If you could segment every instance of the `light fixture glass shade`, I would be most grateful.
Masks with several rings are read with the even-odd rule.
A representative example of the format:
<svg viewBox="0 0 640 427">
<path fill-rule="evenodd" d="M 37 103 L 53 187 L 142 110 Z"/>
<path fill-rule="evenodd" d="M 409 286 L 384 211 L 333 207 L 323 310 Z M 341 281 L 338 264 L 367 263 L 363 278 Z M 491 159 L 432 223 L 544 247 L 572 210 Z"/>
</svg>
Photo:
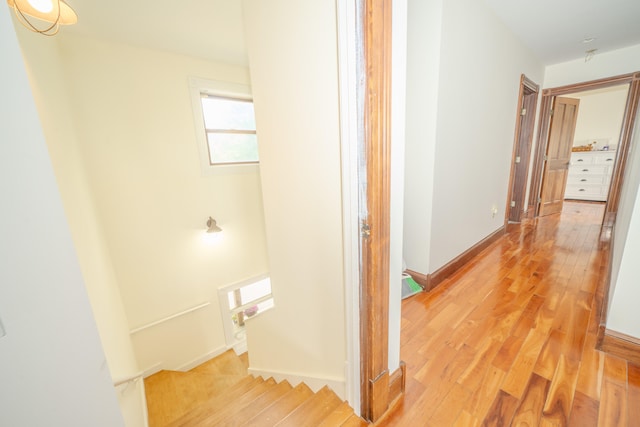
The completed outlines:
<svg viewBox="0 0 640 427">
<path fill-rule="evenodd" d="M 77 16 L 74 10 L 62 0 L 50 0 L 50 6 L 46 1 L 22 0 L 7 0 L 7 4 L 14 9 L 17 17 L 23 25 L 32 31 L 47 35 L 53 35 L 57 33 L 59 25 L 71 25 L 77 23 Z M 33 18 L 51 25 L 46 28 L 39 28 L 30 21 L 29 18 Z M 49 11 L 46 10 L 51 6 Z"/>
<path fill-rule="evenodd" d="M 222 231 L 222 229 L 217 225 L 216 220 L 211 217 L 209 217 L 206 223 L 207 227 L 207 233 L 217 233 Z"/>
</svg>

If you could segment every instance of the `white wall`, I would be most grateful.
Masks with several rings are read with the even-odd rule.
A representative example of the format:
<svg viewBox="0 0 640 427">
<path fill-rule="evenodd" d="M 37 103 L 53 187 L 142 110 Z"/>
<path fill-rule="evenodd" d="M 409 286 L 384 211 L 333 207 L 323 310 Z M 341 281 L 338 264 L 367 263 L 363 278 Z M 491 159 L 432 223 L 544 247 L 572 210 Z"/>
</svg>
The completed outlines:
<svg viewBox="0 0 640 427">
<path fill-rule="evenodd" d="M 575 146 L 584 145 L 597 141 L 596 148 L 601 150 L 607 139 L 610 146 L 617 146 L 619 138 L 628 94 L 629 84 L 619 86 L 569 95 L 565 96 L 580 99 L 579 111 L 577 119 L 573 144 Z"/>
<path fill-rule="evenodd" d="M 112 377 L 116 380 L 131 376 L 139 372 L 128 331 L 128 325 L 111 262 L 96 215 L 86 177 L 86 173 L 80 154 L 72 116 L 70 110 L 67 87 L 58 49 L 57 39 L 44 37 L 30 32 L 19 25 L 16 27 L 29 76 L 30 82 L 43 128 L 74 244 Z M 118 395 L 126 424 L 130 426 L 145 426 L 144 384 L 140 381 L 118 389 Z"/>
<path fill-rule="evenodd" d="M 590 61 L 586 62 L 582 59 L 578 59 L 548 66 L 545 69 L 544 83 L 543 88 L 551 88 L 608 77 L 640 71 L 640 45 L 633 46 L 613 51 L 596 54 Z"/>
<path fill-rule="evenodd" d="M 612 295 L 607 322 L 607 329 L 623 333 L 640 339 L 640 319 L 636 304 L 640 297 L 640 289 L 638 289 L 638 277 L 640 277 L 640 268 L 638 261 L 640 254 L 640 197 L 638 193 L 637 178 L 635 184 L 636 194 L 629 197 L 629 203 L 634 202 L 629 208 L 632 212 L 628 224 L 616 224 L 616 249 L 621 248 L 615 251 L 614 266 L 619 267 L 618 271 L 612 275 L 612 281 L 615 280 L 610 291 Z M 640 175 L 636 161 L 636 176 Z M 622 211 L 618 213 L 620 219 Z"/>
<path fill-rule="evenodd" d="M 30 425 L 70 426 L 74 425 L 111 426 L 123 425 L 115 393 L 77 260 L 39 121 L 8 10 L 5 6 L 0 11 L 0 49 L 3 59 L 2 97 L 0 102 L 3 124 L 0 128 L 0 190 L 3 203 L 3 213 L 0 227 L 0 314 L 7 335 L 0 338 L 0 392 L 0 424 L 8 426 Z"/>
<path fill-rule="evenodd" d="M 607 328 L 625 334 L 640 338 L 640 319 L 637 308 L 636 303 L 640 297 L 640 289 L 638 285 L 638 277 L 640 277 L 640 266 L 638 262 L 640 255 L 640 198 L 638 194 L 640 190 L 640 120 L 637 120 L 624 177 L 624 183 L 621 190 L 620 201 L 615 226 L 615 237 L 613 242 L 612 271 Z"/>
<path fill-rule="evenodd" d="M 532 55 L 482 2 L 467 0 L 443 2 L 442 24 L 434 170 L 429 270 L 433 272 L 502 226 L 504 218 L 514 140 L 520 75 L 524 73 L 534 81 L 542 81 L 543 65 Z M 411 171 L 407 170 L 407 180 L 411 180 Z M 410 51 L 409 56 L 420 53 Z M 498 212 L 492 216 L 494 206 Z"/>
<path fill-rule="evenodd" d="M 339 112 L 335 2 L 283 0 L 266 2 L 259 0 L 244 0 L 245 31 L 260 144 L 261 171 L 270 271 L 275 302 L 275 308 L 247 322 L 247 331 L 251 371 L 294 380 L 303 379 L 314 388 L 327 383 L 340 395 L 344 397 L 345 331 L 343 261 L 342 248 Z"/>
<path fill-rule="evenodd" d="M 259 173 L 218 173 L 206 176 L 201 173 L 188 81 L 190 76 L 236 83 L 249 83 L 246 68 L 218 64 L 184 56 L 61 34 L 59 38 L 79 145 L 86 169 L 98 220 L 101 225 L 130 328 L 137 328 L 207 302 L 211 304 L 197 311 L 131 335 L 140 369 L 147 370 L 187 368 L 226 348 L 217 295 L 218 287 L 267 272 L 267 266 Z M 215 217 L 223 230 L 221 242 L 206 242 L 205 223 L 209 215 Z"/>
<path fill-rule="evenodd" d="M 432 221 L 432 207 L 437 115 L 442 29 L 442 0 L 430 1 L 408 0 L 407 26 L 406 121 L 404 199 L 403 257 L 409 269 L 426 274 L 430 271 L 430 233 Z"/>
</svg>

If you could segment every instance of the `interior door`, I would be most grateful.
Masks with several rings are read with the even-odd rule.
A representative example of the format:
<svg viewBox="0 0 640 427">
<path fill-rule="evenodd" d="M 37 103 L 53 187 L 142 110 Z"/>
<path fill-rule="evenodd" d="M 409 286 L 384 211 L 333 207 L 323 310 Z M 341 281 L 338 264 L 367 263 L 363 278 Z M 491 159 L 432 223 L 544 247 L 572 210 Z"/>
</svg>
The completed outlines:
<svg viewBox="0 0 640 427">
<path fill-rule="evenodd" d="M 554 103 L 551 121 L 543 175 L 539 215 L 544 216 L 562 211 L 565 189 L 578 112 L 579 104 L 579 99 L 556 97 Z"/>
</svg>

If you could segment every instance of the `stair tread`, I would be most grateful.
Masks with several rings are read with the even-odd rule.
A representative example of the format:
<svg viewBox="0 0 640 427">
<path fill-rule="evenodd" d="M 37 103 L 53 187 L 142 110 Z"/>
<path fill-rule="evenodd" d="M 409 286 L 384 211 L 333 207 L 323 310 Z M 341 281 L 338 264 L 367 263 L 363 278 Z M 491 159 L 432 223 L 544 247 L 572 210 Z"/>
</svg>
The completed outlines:
<svg viewBox="0 0 640 427">
<path fill-rule="evenodd" d="M 216 410 L 210 405 L 206 403 L 198 407 L 181 417 L 178 425 L 185 427 L 190 426 L 215 425 L 220 425 L 226 419 L 234 416 L 236 412 L 246 405 L 250 405 L 253 401 L 272 388 L 276 386 L 275 380 L 271 378 L 266 381 L 261 382 L 254 385 L 244 393 L 235 397 L 234 399 Z"/>
<path fill-rule="evenodd" d="M 147 396 L 149 421 L 152 425 L 167 425 L 198 406 L 213 399 L 220 394 L 220 390 L 228 390 L 245 381 L 251 381 L 252 378 L 246 375 L 242 377 L 219 377 L 208 375 L 193 375 L 185 372 L 167 371 L 162 371 L 145 379 L 145 391 Z"/>
<path fill-rule="evenodd" d="M 271 405 L 280 398 L 293 389 L 289 382 L 286 380 L 272 387 L 249 404 L 237 409 L 232 416 L 220 421 L 219 426 L 222 427 L 234 427 L 240 425 L 242 425 L 259 413 Z"/>
<path fill-rule="evenodd" d="M 272 427 L 280 420 L 294 410 L 310 396 L 314 394 L 309 387 L 304 383 L 300 383 L 294 388 L 279 399 L 249 420 L 246 424 L 247 426 L 260 427 Z"/>
<path fill-rule="evenodd" d="M 195 373 L 219 375 L 247 375 L 248 357 L 246 353 L 238 356 L 233 350 L 227 350 L 227 351 L 218 356 L 191 369 L 188 373 Z"/>
<path fill-rule="evenodd" d="M 345 422 L 351 415 L 354 415 L 354 412 L 350 405 L 346 402 L 343 402 L 338 406 L 322 420 L 318 427 L 332 427 L 339 426 Z"/>
<path fill-rule="evenodd" d="M 293 411 L 277 424 L 278 427 L 297 427 L 303 425 L 317 425 L 332 411 L 342 403 L 340 398 L 331 390 L 326 386 L 307 399 Z"/>
<path fill-rule="evenodd" d="M 187 412 L 189 415 L 188 419 L 185 414 L 168 425 L 170 426 L 179 426 L 188 425 L 189 420 L 198 416 L 202 413 L 215 412 L 220 410 L 231 403 L 235 399 L 241 396 L 254 387 L 264 382 L 264 381 L 261 377 L 255 378 L 251 376 L 247 376 L 231 387 L 222 394 L 216 395 L 202 402 L 196 407 Z"/>
</svg>

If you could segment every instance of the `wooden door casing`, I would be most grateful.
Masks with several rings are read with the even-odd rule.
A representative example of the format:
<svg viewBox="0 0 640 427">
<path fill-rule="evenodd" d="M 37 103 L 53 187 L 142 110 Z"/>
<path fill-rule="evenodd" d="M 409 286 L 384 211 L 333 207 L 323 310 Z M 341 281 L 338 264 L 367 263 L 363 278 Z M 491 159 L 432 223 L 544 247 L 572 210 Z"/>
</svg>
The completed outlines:
<svg viewBox="0 0 640 427">
<path fill-rule="evenodd" d="M 543 177 L 540 206 L 540 216 L 561 212 L 562 209 L 569 165 L 579 106 L 579 99 L 556 97 L 553 109 L 553 115 L 551 119 Z"/>
<path fill-rule="evenodd" d="M 533 139 L 536 110 L 539 90 L 539 86 L 523 74 L 521 75 L 515 136 L 510 182 L 510 193 L 507 199 L 507 221 L 516 223 L 520 222 L 524 211 L 526 187 L 530 161 L 532 143 Z"/>
<path fill-rule="evenodd" d="M 377 421 L 386 413 L 390 402 L 390 378 L 388 366 L 389 290 L 390 202 L 391 120 L 391 0 L 361 0 L 361 10 L 364 63 L 363 124 L 363 146 L 360 151 L 365 157 L 365 170 L 360 172 L 367 177 L 360 183 L 365 187 L 361 190 L 366 196 L 366 217 L 361 218 L 363 229 L 361 240 L 361 336 L 360 343 L 361 365 L 361 416 L 371 422 Z"/>
</svg>

